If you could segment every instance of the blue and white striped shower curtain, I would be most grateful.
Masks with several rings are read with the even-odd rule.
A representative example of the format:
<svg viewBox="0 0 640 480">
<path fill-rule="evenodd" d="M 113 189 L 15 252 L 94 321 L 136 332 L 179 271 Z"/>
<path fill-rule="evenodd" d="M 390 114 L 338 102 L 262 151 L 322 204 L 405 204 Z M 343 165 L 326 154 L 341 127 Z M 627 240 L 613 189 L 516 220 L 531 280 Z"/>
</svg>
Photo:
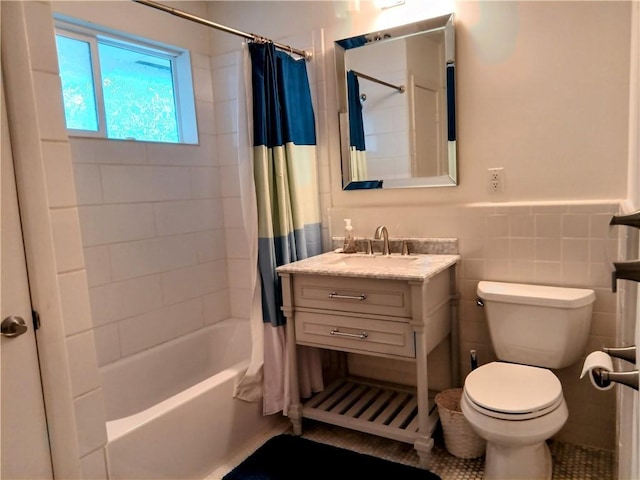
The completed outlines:
<svg viewBox="0 0 640 480">
<path fill-rule="evenodd" d="M 288 410 L 288 368 L 286 355 L 285 320 L 280 308 L 282 303 L 280 282 L 275 267 L 321 253 L 321 221 L 317 178 L 315 122 L 305 61 L 295 59 L 286 53 L 276 50 L 273 44 L 251 43 L 249 47 L 251 62 L 251 79 L 253 120 L 253 172 L 257 208 L 258 254 L 257 264 L 261 286 L 262 318 L 264 322 L 262 384 L 263 408 L 265 415 Z M 301 394 L 323 389 L 321 374 L 319 351 L 299 347 L 301 382 Z"/>
</svg>

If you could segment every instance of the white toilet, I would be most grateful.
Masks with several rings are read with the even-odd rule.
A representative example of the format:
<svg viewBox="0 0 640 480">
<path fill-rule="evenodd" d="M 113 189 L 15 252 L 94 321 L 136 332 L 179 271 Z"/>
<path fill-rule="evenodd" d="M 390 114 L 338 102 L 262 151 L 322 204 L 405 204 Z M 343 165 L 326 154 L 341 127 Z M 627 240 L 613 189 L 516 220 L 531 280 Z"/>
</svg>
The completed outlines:
<svg viewBox="0 0 640 480">
<path fill-rule="evenodd" d="M 487 441 L 484 479 L 552 479 L 552 460 L 546 441 L 561 429 L 569 416 L 559 379 L 549 369 L 565 368 L 579 360 L 584 351 L 590 329 L 592 306 L 596 296 L 592 290 L 482 281 L 477 285 L 478 303 L 484 306 L 492 343 L 499 361 L 486 364 L 472 371 L 465 380 L 461 404 L 462 412 L 474 430 Z"/>
</svg>

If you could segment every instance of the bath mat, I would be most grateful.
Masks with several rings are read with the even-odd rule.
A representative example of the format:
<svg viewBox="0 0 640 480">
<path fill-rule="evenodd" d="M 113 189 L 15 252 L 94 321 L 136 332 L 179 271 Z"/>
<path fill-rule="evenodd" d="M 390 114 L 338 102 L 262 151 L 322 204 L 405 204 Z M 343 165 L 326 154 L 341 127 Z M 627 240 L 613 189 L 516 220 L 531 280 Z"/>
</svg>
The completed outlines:
<svg viewBox="0 0 640 480">
<path fill-rule="evenodd" d="M 233 470 L 222 478 L 225 480 L 325 480 L 352 479 L 427 480 L 441 480 L 440 477 L 429 471 L 333 446 L 320 443 L 289 434 L 281 434 L 270 439 Z"/>
</svg>

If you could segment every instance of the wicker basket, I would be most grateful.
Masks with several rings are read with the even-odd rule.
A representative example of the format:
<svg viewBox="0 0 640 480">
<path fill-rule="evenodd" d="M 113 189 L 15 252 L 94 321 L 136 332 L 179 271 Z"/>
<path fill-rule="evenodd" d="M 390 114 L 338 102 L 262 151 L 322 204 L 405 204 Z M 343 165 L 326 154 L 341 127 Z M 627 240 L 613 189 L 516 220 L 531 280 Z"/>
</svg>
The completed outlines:
<svg viewBox="0 0 640 480">
<path fill-rule="evenodd" d="M 461 411 L 460 406 L 460 401 L 462 393 L 462 388 L 455 388 L 442 391 L 436 395 L 435 400 L 443 430 L 445 445 L 448 452 L 457 457 L 467 459 L 480 457 L 484 454 L 486 442 L 473 430 Z"/>
</svg>

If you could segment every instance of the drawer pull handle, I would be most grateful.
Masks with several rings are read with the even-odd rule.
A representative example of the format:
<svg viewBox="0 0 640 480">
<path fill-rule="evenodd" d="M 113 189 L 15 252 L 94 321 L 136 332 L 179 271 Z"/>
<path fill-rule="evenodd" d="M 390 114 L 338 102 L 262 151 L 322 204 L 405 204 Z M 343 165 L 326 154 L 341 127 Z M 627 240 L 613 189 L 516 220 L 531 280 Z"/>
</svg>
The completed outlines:
<svg viewBox="0 0 640 480">
<path fill-rule="evenodd" d="M 334 291 L 329 294 L 329 298 L 349 299 L 353 299 L 361 301 L 366 300 L 367 296 L 366 294 L 354 295 L 343 295 L 339 294 Z"/>
<path fill-rule="evenodd" d="M 349 337 L 352 338 L 365 339 L 369 336 L 367 332 L 363 332 L 358 334 L 356 334 L 341 332 L 337 329 L 334 329 L 330 331 L 330 335 L 337 336 Z"/>
</svg>

